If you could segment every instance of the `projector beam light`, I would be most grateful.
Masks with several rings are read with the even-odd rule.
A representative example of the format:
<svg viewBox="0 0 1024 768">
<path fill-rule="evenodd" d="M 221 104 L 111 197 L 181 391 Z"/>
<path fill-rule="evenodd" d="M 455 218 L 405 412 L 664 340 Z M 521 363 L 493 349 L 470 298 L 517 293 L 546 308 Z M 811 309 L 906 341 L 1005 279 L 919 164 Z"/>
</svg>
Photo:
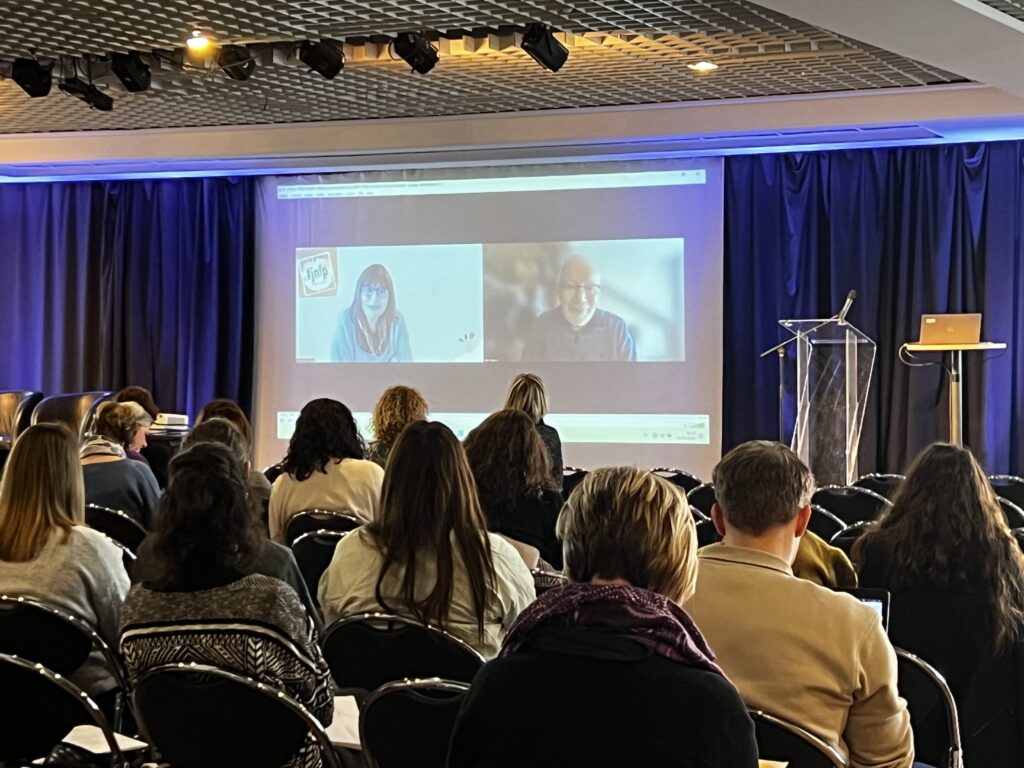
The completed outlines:
<svg viewBox="0 0 1024 768">
<path fill-rule="evenodd" d="M 209 49 L 211 45 L 210 39 L 198 30 L 193 32 L 191 37 L 186 40 L 186 45 L 191 53 L 199 55 L 206 53 Z"/>
<path fill-rule="evenodd" d="M 717 70 L 720 66 L 707 60 L 703 60 L 695 63 L 688 64 L 687 68 L 693 71 L 704 74 Z"/>
<path fill-rule="evenodd" d="M 566 63 L 569 53 L 568 49 L 554 37 L 553 31 L 542 23 L 532 23 L 526 25 L 520 47 L 533 58 L 539 65 L 552 72 L 557 72 Z"/>
</svg>

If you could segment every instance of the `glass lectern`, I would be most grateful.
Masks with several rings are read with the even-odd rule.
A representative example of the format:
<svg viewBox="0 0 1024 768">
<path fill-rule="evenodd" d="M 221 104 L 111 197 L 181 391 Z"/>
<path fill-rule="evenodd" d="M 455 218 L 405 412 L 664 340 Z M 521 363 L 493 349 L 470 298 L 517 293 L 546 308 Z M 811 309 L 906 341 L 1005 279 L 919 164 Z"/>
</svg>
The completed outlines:
<svg viewBox="0 0 1024 768">
<path fill-rule="evenodd" d="M 847 322 L 833 319 L 780 320 L 780 325 L 794 336 L 787 344 L 778 349 L 780 364 L 780 399 L 786 390 L 795 391 L 796 405 L 791 447 L 811 469 L 819 486 L 851 484 L 858 476 L 858 449 L 876 352 L 876 344 L 862 332 Z M 780 402 L 780 414 L 785 413 L 784 402 Z M 786 346 L 793 348 L 787 353 Z"/>
</svg>

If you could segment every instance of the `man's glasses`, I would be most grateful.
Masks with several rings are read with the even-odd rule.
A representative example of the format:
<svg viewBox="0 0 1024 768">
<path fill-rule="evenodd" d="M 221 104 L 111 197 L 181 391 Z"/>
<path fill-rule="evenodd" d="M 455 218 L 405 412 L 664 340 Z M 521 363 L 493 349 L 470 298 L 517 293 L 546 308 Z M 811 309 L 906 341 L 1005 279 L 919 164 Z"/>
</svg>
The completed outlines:
<svg viewBox="0 0 1024 768">
<path fill-rule="evenodd" d="M 601 285 L 589 283 L 584 284 L 563 282 L 558 285 L 561 291 L 575 295 L 578 292 L 582 290 L 587 297 L 593 297 L 601 292 Z"/>
<path fill-rule="evenodd" d="M 361 286 L 361 295 L 366 298 L 371 298 L 375 296 L 384 299 L 388 298 L 390 293 L 389 289 L 383 286 L 376 284 L 365 284 Z"/>
</svg>

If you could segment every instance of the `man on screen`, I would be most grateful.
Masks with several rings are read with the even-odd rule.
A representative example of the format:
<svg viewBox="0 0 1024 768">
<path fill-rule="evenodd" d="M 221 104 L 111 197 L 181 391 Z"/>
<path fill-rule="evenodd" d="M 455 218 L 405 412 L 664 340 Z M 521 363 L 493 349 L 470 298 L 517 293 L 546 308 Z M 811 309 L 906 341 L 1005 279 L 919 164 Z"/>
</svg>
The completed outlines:
<svg viewBox="0 0 1024 768">
<path fill-rule="evenodd" d="M 523 352 L 523 360 L 574 361 L 636 361 L 635 343 L 624 320 L 612 313 L 596 308 L 602 287 L 600 275 L 591 263 L 579 256 L 572 256 L 563 264 L 558 280 L 559 306 L 536 317 L 531 326 Z"/>
</svg>

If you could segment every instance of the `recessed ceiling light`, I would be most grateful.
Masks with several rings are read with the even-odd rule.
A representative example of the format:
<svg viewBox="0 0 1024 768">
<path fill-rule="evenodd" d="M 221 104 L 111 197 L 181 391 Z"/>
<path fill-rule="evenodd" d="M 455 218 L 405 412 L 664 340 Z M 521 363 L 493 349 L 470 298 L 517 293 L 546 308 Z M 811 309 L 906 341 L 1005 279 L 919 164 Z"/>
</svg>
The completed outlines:
<svg viewBox="0 0 1024 768">
<path fill-rule="evenodd" d="M 718 69 L 719 65 L 706 60 L 703 60 L 695 63 L 688 64 L 687 67 L 692 70 L 701 73 L 707 73 Z"/>
<path fill-rule="evenodd" d="M 194 53 L 200 53 L 205 51 L 210 47 L 211 43 L 210 39 L 198 30 L 193 32 L 191 37 L 186 40 L 186 44 L 189 50 Z"/>
</svg>

